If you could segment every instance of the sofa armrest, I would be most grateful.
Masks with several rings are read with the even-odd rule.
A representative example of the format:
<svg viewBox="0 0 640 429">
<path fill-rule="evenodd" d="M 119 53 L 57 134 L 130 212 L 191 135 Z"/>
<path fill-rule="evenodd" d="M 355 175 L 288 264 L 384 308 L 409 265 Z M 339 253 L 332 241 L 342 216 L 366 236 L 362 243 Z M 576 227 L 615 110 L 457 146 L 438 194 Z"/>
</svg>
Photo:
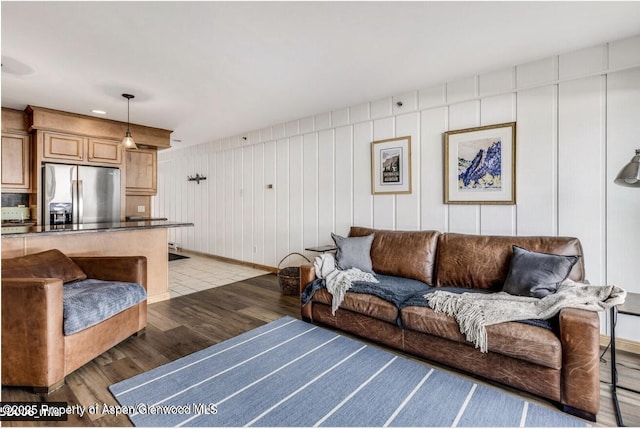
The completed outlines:
<svg viewBox="0 0 640 429">
<path fill-rule="evenodd" d="M 2 384 L 43 387 L 51 386 L 63 380 L 65 360 L 64 354 L 63 319 L 63 284 L 61 279 L 47 278 L 2 278 Z"/>
<path fill-rule="evenodd" d="M 72 260 L 84 271 L 88 278 L 138 283 L 147 289 L 147 259 L 143 256 L 97 256 L 95 257 L 71 257 Z"/>
<path fill-rule="evenodd" d="M 315 280 L 316 276 L 315 272 L 315 268 L 313 264 L 303 264 L 300 268 L 300 295 L 303 291 L 307 284 Z M 311 309 L 312 305 L 310 300 L 305 306 L 301 307 L 301 315 L 304 320 L 312 320 L 312 315 Z"/>
<path fill-rule="evenodd" d="M 566 308 L 561 310 L 559 317 L 560 337 L 563 353 L 561 402 L 565 405 L 592 413 L 597 414 L 600 404 L 600 367 L 599 363 L 600 345 L 600 319 L 597 312 L 571 308 Z"/>
</svg>

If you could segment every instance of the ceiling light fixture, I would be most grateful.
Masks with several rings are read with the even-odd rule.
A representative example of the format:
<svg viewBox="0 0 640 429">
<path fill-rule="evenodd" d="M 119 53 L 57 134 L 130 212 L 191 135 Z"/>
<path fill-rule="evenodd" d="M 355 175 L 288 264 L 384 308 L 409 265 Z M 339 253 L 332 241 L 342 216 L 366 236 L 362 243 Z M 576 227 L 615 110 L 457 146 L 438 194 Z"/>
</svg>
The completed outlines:
<svg viewBox="0 0 640 429">
<path fill-rule="evenodd" d="M 107 113 L 106 111 L 97 109 L 93 109 L 91 112 L 95 114 L 106 115 Z"/>
<path fill-rule="evenodd" d="M 134 95 L 128 94 L 122 94 L 123 97 L 127 98 L 127 130 L 125 136 L 122 141 L 122 143 L 126 149 L 137 149 L 137 146 L 132 137 L 130 132 L 129 113 L 129 101 L 134 98 Z"/>
</svg>

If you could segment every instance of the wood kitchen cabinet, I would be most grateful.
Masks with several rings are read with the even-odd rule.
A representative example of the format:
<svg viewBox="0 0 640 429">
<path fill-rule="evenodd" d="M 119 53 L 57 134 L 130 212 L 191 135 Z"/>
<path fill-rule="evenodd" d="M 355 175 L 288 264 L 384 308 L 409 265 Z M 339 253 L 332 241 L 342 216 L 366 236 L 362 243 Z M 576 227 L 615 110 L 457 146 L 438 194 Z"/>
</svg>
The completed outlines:
<svg viewBox="0 0 640 429">
<path fill-rule="evenodd" d="M 71 161 L 87 165 L 98 165 L 111 164 L 120 165 L 122 162 L 122 148 L 119 141 L 95 138 L 90 138 L 69 134 L 46 132 L 42 132 L 41 137 L 43 148 L 43 159 L 48 160 L 60 160 Z"/>
<path fill-rule="evenodd" d="M 26 134 L 10 133 L 3 133 L 1 139 L 1 180 L 3 192 L 28 193 L 31 191 L 31 172 L 30 168 L 31 162 L 31 157 L 30 136 Z"/>
<path fill-rule="evenodd" d="M 136 150 L 126 150 L 126 195 L 157 195 L 157 151 L 154 149 L 138 149 Z"/>
<path fill-rule="evenodd" d="M 88 151 L 87 158 L 90 163 L 97 163 L 120 164 L 122 163 L 122 154 L 123 150 L 120 141 L 109 140 L 103 139 L 89 138 L 88 143 Z"/>
<path fill-rule="evenodd" d="M 58 133 L 44 132 L 42 134 L 43 154 L 43 158 L 47 159 L 72 161 L 79 162 L 85 161 L 85 137 Z"/>
</svg>

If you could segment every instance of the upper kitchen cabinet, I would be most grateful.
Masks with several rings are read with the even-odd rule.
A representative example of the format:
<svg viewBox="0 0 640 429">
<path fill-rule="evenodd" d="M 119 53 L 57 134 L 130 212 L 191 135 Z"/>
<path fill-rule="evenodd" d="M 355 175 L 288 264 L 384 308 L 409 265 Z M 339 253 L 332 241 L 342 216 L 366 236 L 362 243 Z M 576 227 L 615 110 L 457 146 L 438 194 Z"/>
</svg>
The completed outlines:
<svg viewBox="0 0 640 429">
<path fill-rule="evenodd" d="M 31 163 L 31 141 L 30 137 L 27 133 L 27 118 L 24 112 L 12 109 L 2 108 L 1 164 L 1 174 L 2 192 L 15 193 L 28 193 L 32 192 Z"/>
<path fill-rule="evenodd" d="M 95 163 L 122 164 L 122 147 L 120 141 L 91 138 L 88 141 L 88 145 L 87 158 L 89 162 Z"/>
<path fill-rule="evenodd" d="M 3 132 L 1 139 L 1 174 L 2 192 L 17 193 L 28 193 L 31 191 L 30 156 L 30 135 L 22 134 L 7 133 Z"/>
<path fill-rule="evenodd" d="M 87 138 L 75 135 L 49 132 L 37 133 L 39 144 L 42 144 L 42 160 L 58 161 L 62 160 L 82 164 L 94 164 L 98 165 L 111 164 L 118 165 L 122 163 L 122 148 L 119 141 L 93 138 Z"/>
<path fill-rule="evenodd" d="M 85 153 L 85 138 L 80 136 L 63 134 L 59 133 L 45 132 L 37 136 L 42 145 L 42 158 L 50 160 L 64 160 L 78 162 L 82 162 L 86 160 Z"/>
<path fill-rule="evenodd" d="M 157 151 L 154 149 L 138 149 L 136 150 L 126 150 L 126 195 L 157 195 Z"/>
</svg>

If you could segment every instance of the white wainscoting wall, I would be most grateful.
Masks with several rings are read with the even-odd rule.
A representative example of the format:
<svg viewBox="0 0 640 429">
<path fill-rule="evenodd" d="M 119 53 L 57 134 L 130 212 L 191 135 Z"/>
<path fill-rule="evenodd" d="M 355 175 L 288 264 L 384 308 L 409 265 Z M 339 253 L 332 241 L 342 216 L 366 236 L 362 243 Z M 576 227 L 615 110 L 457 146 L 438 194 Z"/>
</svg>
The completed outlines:
<svg viewBox="0 0 640 429">
<path fill-rule="evenodd" d="M 593 284 L 616 284 L 640 294 L 637 267 L 640 256 L 640 190 L 613 185 L 616 174 L 640 146 L 640 36 L 626 39 L 515 66 L 308 117 L 200 145 L 160 151 L 158 169 L 158 195 L 153 200 L 153 214 L 174 220 L 194 222 L 195 228 L 170 229 L 170 240 L 187 249 L 273 267 L 289 252 L 301 252 L 312 258 L 317 254 L 303 251 L 305 247 L 332 243 L 331 232 L 346 236 L 351 225 L 400 230 L 431 230 L 491 235 L 555 235 L 579 237 L 584 247 L 587 279 Z M 443 131 L 517 121 L 517 205 L 443 205 Z M 406 195 L 371 195 L 370 142 L 400 136 L 411 136 L 413 193 Z M 634 319 L 619 316 L 618 336 L 640 342 Z M 187 176 L 199 173 L 208 179 L 199 183 L 187 181 Z M 301 263 L 300 257 L 288 258 L 283 265 Z M 602 333 L 607 333 L 607 320 L 603 317 Z"/>
</svg>

